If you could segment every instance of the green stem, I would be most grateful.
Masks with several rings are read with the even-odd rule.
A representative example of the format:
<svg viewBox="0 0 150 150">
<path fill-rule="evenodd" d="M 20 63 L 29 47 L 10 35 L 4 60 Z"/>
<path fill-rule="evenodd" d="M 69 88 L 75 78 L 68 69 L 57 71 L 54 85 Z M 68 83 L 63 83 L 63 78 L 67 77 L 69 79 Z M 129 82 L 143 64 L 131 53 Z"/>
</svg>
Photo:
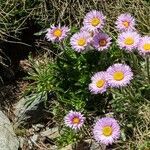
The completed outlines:
<svg viewBox="0 0 150 150">
<path fill-rule="evenodd" d="M 139 69 L 138 65 L 138 61 L 137 56 L 133 53 L 131 53 L 130 56 L 130 58 L 133 62 L 133 64 L 137 70 Z"/>
<path fill-rule="evenodd" d="M 146 67 L 147 71 L 148 81 L 150 84 L 150 68 L 149 61 L 149 57 L 147 55 L 146 60 Z"/>
<path fill-rule="evenodd" d="M 130 100 L 136 101 L 135 100 L 135 96 L 133 94 L 135 93 L 132 93 L 129 87 L 129 86 L 124 90 L 128 93 L 125 94 L 129 94 L 129 96 Z"/>
</svg>

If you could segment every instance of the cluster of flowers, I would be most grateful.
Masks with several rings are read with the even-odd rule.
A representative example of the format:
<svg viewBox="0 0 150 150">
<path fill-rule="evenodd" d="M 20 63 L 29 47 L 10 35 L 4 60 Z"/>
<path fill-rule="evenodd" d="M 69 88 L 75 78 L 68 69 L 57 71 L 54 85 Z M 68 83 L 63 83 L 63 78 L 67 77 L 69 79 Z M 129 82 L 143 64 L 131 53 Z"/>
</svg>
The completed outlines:
<svg viewBox="0 0 150 150">
<path fill-rule="evenodd" d="M 118 123 L 114 118 L 108 117 L 104 117 L 100 119 L 95 123 L 95 124 L 93 128 L 93 135 L 95 140 L 100 143 L 107 145 L 111 144 L 117 140 L 120 136 L 120 127 Z M 64 119 L 65 125 L 75 130 L 79 129 L 83 126 L 85 119 L 85 117 L 79 112 L 74 111 L 70 111 L 65 117 Z"/>
<path fill-rule="evenodd" d="M 104 51 L 108 49 L 110 47 L 111 43 L 111 37 L 105 33 L 102 32 L 102 30 L 106 21 L 106 18 L 103 13 L 99 11 L 94 10 L 86 14 L 83 22 L 83 26 L 78 33 L 76 33 L 71 37 L 70 42 L 71 45 L 74 50 L 78 52 L 82 52 L 92 47 L 97 50 L 100 51 Z M 148 36 L 141 37 L 137 32 L 135 26 L 136 25 L 134 17 L 127 13 L 119 15 L 116 22 L 115 21 L 116 27 L 119 31 L 120 32 L 117 39 L 117 43 L 119 47 L 127 52 L 132 52 L 136 50 L 134 49 L 137 49 L 139 53 L 143 56 L 150 54 L 150 37 Z M 46 38 L 50 41 L 54 42 L 55 41 L 60 41 L 64 40 L 67 36 L 69 32 L 69 28 L 65 26 L 61 27 L 60 25 L 56 26 L 56 27 L 52 25 L 50 29 L 47 30 Z"/>
<path fill-rule="evenodd" d="M 89 85 L 89 90 L 94 94 L 102 93 L 106 91 L 106 90 L 109 86 L 112 87 L 117 87 L 115 88 L 123 87 L 130 83 L 130 81 L 133 77 L 133 74 L 130 67 L 128 65 L 116 63 L 116 64 L 113 65 L 109 67 L 106 71 L 102 71 L 94 74 L 91 79 L 92 82 Z"/>
<path fill-rule="evenodd" d="M 112 38 L 107 34 L 102 31 L 106 21 L 106 18 L 103 13 L 99 11 L 94 10 L 88 13 L 87 13 L 83 21 L 83 26 L 78 33 L 76 33 L 71 37 L 70 42 L 71 46 L 74 50 L 78 52 L 82 52 L 92 48 L 96 49 L 98 51 L 104 51 L 108 49 L 111 45 Z M 138 34 L 135 27 L 136 23 L 134 17 L 127 13 L 119 15 L 116 22 L 115 22 L 117 30 L 120 31 L 116 42 L 120 49 L 122 49 L 129 53 L 129 52 L 133 52 L 136 50 L 143 56 L 150 54 L 150 36 L 145 36 L 143 37 Z M 133 74 L 130 67 L 127 65 L 118 63 L 109 67 L 106 71 L 102 71 L 94 74 L 91 79 L 91 83 L 89 85 L 89 89 L 93 94 L 104 93 L 108 87 L 115 87 L 117 88 L 125 86 L 130 83 L 131 79 L 133 78 Z M 120 127 L 115 118 L 105 117 L 98 120 L 94 126 L 93 130 L 93 134 L 96 141 L 100 142 L 107 145 L 112 143 L 120 137 Z M 61 27 L 60 25 L 56 26 L 52 25 L 47 31 L 46 37 L 48 41 L 57 42 L 63 41 L 68 35 L 70 30 L 69 28 L 65 26 Z M 64 118 L 65 125 L 71 128 L 76 130 L 81 128 L 84 124 L 85 118 L 80 112 L 70 111 Z"/>
<path fill-rule="evenodd" d="M 133 74 L 130 67 L 126 65 L 117 63 L 112 66 L 109 67 L 106 72 L 102 71 L 97 73 L 91 78 L 92 82 L 91 84 L 90 82 L 89 89 L 90 89 L 92 93 L 96 94 L 105 92 L 108 86 L 115 87 L 120 87 L 125 86 L 130 83 L 131 78 L 132 80 Z M 117 140 L 120 136 L 120 127 L 116 120 L 113 118 L 108 117 L 104 117 L 104 118 L 99 119 L 94 126 L 93 131 L 94 139 L 98 142 L 108 145 L 109 144 L 111 144 Z M 64 119 L 65 123 L 65 125 L 71 128 L 76 130 L 81 128 L 83 126 L 85 118 L 80 112 L 76 112 L 70 111 L 69 114 L 66 115 Z"/>
</svg>

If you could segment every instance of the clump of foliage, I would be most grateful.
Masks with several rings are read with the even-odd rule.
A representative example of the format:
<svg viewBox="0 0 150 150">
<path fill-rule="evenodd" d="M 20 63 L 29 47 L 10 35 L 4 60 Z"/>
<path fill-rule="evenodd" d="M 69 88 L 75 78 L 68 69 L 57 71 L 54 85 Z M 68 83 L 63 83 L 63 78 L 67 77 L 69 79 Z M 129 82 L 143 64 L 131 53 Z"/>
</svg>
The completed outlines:
<svg viewBox="0 0 150 150">
<path fill-rule="evenodd" d="M 48 92 L 53 90 L 53 85 L 51 84 L 52 78 L 52 76 L 51 76 L 53 72 L 53 64 L 51 60 L 46 56 L 46 53 L 44 56 L 43 55 L 41 60 L 40 55 L 38 58 L 34 59 L 33 60 L 31 56 L 30 55 L 29 60 L 30 67 L 29 70 L 30 70 L 29 73 L 29 77 L 25 78 L 28 80 L 33 82 L 31 84 L 25 93 L 26 94 L 31 93 L 29 94 L 33 93 Z"/>
</svg>

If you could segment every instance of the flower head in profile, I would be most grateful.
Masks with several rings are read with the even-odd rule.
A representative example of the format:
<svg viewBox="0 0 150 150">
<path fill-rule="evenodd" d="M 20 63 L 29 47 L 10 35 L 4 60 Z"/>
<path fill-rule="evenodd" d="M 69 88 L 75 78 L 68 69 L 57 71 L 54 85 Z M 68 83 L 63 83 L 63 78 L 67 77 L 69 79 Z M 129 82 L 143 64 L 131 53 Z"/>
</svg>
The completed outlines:
<svg viewBox="0 0 150 150">
<path fill-rule="evenodd" d="M 104 25 L 105 21 L 105 17 L 102 12 L 94 10 L 91 11 L 85 15 L 85 17 L 83 23 L 86 28 L 90 31 L 94 31 L 98 29 L 102 29 Z"/>
<path fill-rule="evenodd" d="M 91 41 L 93 37 L 98 33 L 100 32 L 97 30 L 91 31 L 90 32 L 86 26 L 84 26 L 80 28 L 80 32 L 88 32 L 90 35 L 91 39 Z"/>
<path fill-rule="evenodd" d="M 118 87 L 116 88 L 123 87 L 129 84 L 133 77 L 133 74 L 130 67 L 128 65 L 116 63 L 117 64 L 115 64 L 111 66 L 107 69 L 107 79 L 109 86 L 114 87 Z"/>
<path fill-rule="evenodd" d="M 70 111 L 64 118 L 64 122 L 66 126 L 76 130 L 81 128 L 83 126 L 85 119 L 85 117 L 79 112 L 74 111 Z"/>
<path fill-rule="evenodd" d="M 148 55 L 150 55 L 150 37 L 149 36 L 145 36 L 141 38 L 139 43 L 138 48 L 139 53 L 143 56 Z"/>
<path fill-rule="evenodd" d="M 91 38 L 89 33 L 84 31 L 82 32 L 76 33 L 71 37 L 70 42 L 70 43 L 72 47 L 75 51 L 80 52 L 84 51 L 89 45 L 91 41 Z"/>
<path fill-rule="evenodd" d="M 69 31 L 70 31 L 68 27 L 64 26 L 61 27 L 60 25 L 56 26 L 53 25 L 48 29 L 47 30 L 46 38 L 48 41 L 57 42 L 64 40 L 67 36 Z"/>
<path fill-rule="evenodd" d="M 103 33 L 100 33 L 96 34 L 93 38 L 93 46 L 99 51 L 107 50 L 111 44 L 111 39 L 107 34 Z"/>
<path fill-rule="evenodd" d="M 135 20 L 133 16 L 130 15 L 132 14 L 127 13 L 123 13 L 125 14 L 120 14 L 122 15 L 118 16 L 116 23 L 115 21 L 116 27 L 117 29 L 122 32 L 123 31 L 130 31 L 128 30 L 132 31 L 135 30 Z"/>
<path fill-rule="evenodd" d="M 108 85 L 107 84 L 107 79 L 106 81 L 107 75 L 107 73 L 103 71 L 99 72 L 98 72 L 93 75 L 91 79 L 91 83 L 89 85 L 89 89 L 93 94 L 104 93 L 106 90 Z"/>
<path fill-rule="evenodd" d="M 80 32 L 89 32 L 86 26 L 82 26 L 80 29 Z"/>
<path fill-rule="evenodd" d="M 120 127 L 118 123 L 114 118 L 109 117 L 106 117 L 99 119 L 96 123 L 93 129 L 93 132 L 94 138 L 97 142 L 107 145 L 114 143 L 118 138 L 119 140 L 120 134 Z"/>
<path fill-rule="evenodd" d="M 127 52 L 131 52 L 138 47 L 139 42 L 140 38 L 139 34 L 135 32 L 129 31 L 128 31 L 121 33 L 118 37 L 117 42 L 120 48 L 125 50 Z"/>
</svg>

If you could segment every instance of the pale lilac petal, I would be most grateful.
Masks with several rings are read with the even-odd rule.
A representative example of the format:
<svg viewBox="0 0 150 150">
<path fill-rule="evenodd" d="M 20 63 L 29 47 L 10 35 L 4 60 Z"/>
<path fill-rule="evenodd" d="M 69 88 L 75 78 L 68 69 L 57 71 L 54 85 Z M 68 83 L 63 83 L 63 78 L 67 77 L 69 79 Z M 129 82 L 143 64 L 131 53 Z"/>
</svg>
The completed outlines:
<svg viewBox="0 0 150 150">
<path fill-rule="evenodd" d="M 114 64 L 114 65 L 109 67 L 107 70 L 107 79 L 109 86 L 114 87 L 118 87 L 116 88 L 127 86 L 133 78 L 133 73 L 131 69 L 128 65 L 122 64 L 116 63 L 118 64 Z M 122 72 L 124 76 L 125 77 L 121 80 L 115 80 L 114 77 L 114 73 L 115 73 L 118 72 Z"/>
<path fill-rule="evenodd" d="M 93 31 L 94 31 L 98 29 L 102 29 L 104 25 L 105 21 L 105 17 L 101 11 L 91 10 L 93 11 L 91 11 L 88 13 L 86 15 L 83 22 L 84 26 L 88 29 L 86 30 Z M 93 26 L 91 22 L 93 18 L 95 18 L 99 20 L 100 22 L 96 25 Z"/>
<path fill-rule="evenodd" d="M 85 31 L 77 33 L 76 33 L 71 37 L 70 42 L 71 45 L 74 50 L 78 52 L 82 52 L 86 50 L 86 48 L 90 45 L 91 39 L 91 37 L 89 33 Z M 78 42 L 80 39 L 84 39 L 85 41 L 86 42 L 82 45 L 79 45 Z"/>
<path fill-rule="evenodd" d="M 60 25 L 56 26 L 52 25 L 49 29 L 47 29 L 46 39 L 49 41 L 55 42 L 59 42 L 65 39 L 67 36 L 70 30 L 68 27 L 64 26 L 61 27 Z M 60 36 L 56 36 L 54 35 L 54 31 L 57 31 L 55 30 L 60 30 L 61 32 Z"/>
<path fill-rule="evenodd" d="M 64 118 L 64 122 L 66 126 L 76 130 L 81 128 L 83 126 L 85 119 L 85 117 L 79 112 L 74 111 L 70 111 Z M 73 123 L 73 118 L 78 118 L 80 120 L 79 123 Z"/>
<path fill-rule="evenodd" d="M 118 43 L 119 47 L 127 52 L 133 52 L 138 46 L 140 38 L 140 35 L 138 33 L 130 31 L 125 31 L 127 32 L 124 32 L 120 34 L 119 35 L 117 41 L 117 45 Z M 129 38 L 131 38 L 133 41 L 133 43 L 129 43 L 128 45 L 125 41 Z"/>
<path fill-rule="evenodd" d="M 98 72 L 93 75 L 91 79 L 91 83 L 89 85 L 89 91 L 90 89 L 91 93 L 96 94 L 100 93 L 101 94 L 105 92 L 108 86 L 106 78 L 108 76 L 106 75 L 107 73 L 103 71 L 99 72 Z M 97 87 L 96 83 L 100 80 L 103 80 L 104 81 L 104 85 L 103 83 L 102 87 Z"/>
<path fill-rule="evenodd" d="M 143 56 L 150 55 L 150 37 L 149 36 L 145 36 L 141 38 L 138 46 L 138 50 L 139 54 Z"/>
<path fill-rule="evenodd" d="M 115 118 L 108 117 L 104 117 L 104 118 L 99 119 L 94 126 L 93 131 L 94 138 L 97 142 L 107 145 L 114 143 L 118 138 L 119 140 L 120 134 L 120 127 L 117 121 L 118 120 L 113 119 Z M 105 136 L 103 132 L 103 128 L 105 127 L 108 126 L 112 128 L 112 132 L 111 135 L 107 136 Z"/>
<path fill-rule="evenodd" d="M 102 51 L 106 50 L 110 47 L 111 43 L 111 39 L 107 34 L 103 33 L 99 33 L 95 34 L 95 36 L 93 38 L 93 45 L 98 51 Z"/>
<path fill-rule="evenodd" d="M 116 23 L 115 21 L 116 27 L 117 29 L 122 32 L 125 31 L 134 31 L 135 29 L 135 20 L 133 16 L 130 15 L 132 14 L 127 13 L 123 13 L 125 14 L 120 14 L 122 15 L 118 16 Z"/>
</svg>

